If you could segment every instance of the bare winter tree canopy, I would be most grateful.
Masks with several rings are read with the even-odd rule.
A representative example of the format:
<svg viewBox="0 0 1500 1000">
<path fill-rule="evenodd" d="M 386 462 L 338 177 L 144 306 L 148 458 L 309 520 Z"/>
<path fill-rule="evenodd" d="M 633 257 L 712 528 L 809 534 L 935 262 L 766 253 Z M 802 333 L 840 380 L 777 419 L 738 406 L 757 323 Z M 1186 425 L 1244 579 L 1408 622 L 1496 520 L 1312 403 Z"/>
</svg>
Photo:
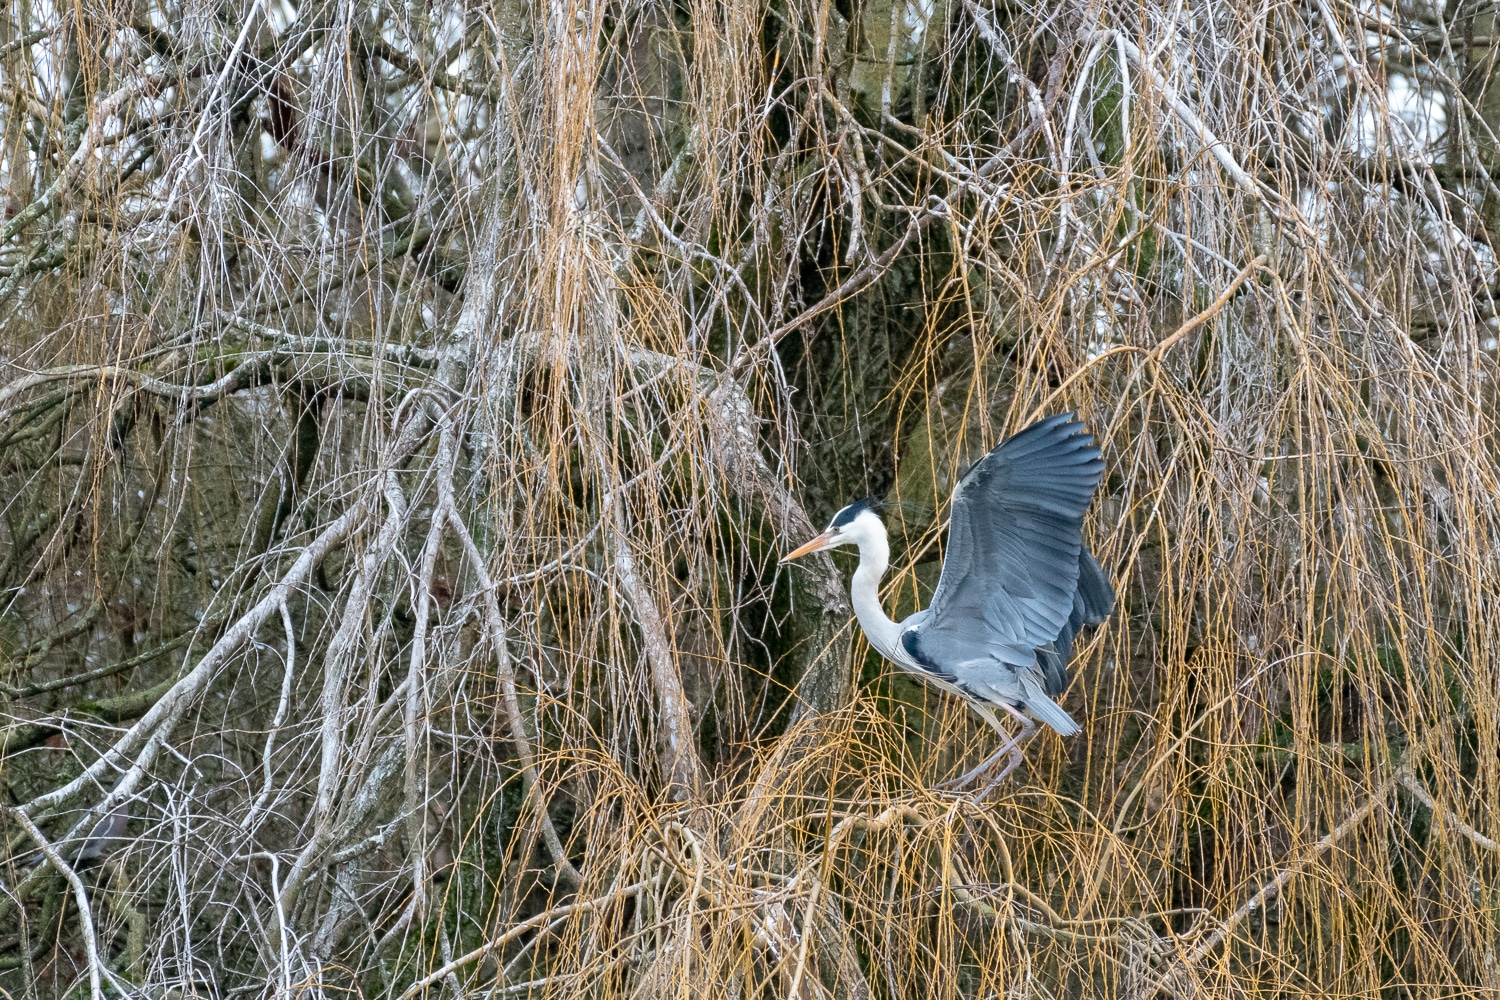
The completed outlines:
<svg viewBox="0 0 1500 1000">
<path fill-rule="evenodd" d="M 914 997 L 1493 996 L 1500 983 L 1500 365 L 1500 17 L 1493 0 L 733 0 L 722 2 L 255 0 L 5 0 L 0 13 L 0 997 L 37 998 Z M 994 736 L 962 703 L 897 672 L 866 647 L 847 607 L 845 554 L 777 564 L 850 499 L 883 496 L 895 559 L 882 597 L 892 618 L 926 605 L 939 575 L 952 486 L 971 460 L 1039 415 L 1073 410 L 1087 423 L 1108 464 L 1084 533 L 1120 597 L 1112 620 L 1078 642 L 1063 706 L 1083 733 L 1037 736 L 1019 770 L 984 802 L 932 790 L 994 749 Z"/>
</svg>

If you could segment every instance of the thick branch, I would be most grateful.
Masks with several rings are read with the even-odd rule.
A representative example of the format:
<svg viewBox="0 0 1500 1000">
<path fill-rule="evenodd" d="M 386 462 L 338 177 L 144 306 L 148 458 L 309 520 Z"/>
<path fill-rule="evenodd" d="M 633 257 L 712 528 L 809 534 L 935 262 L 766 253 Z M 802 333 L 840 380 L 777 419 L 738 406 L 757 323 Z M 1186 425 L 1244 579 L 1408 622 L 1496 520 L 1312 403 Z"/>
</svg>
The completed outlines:
<svg viewBox="0 0 1500 1000">
<path fill-rule="evenodd" d="M 460 541 L 475 572 L 484 605 L 485 621 L 497 660 L 497 675 L 506 709 L 507 719 L 521 764 L 522 775 L 528 794 L 533 795 L 544 841 L 560 871 L 576 884 L 581 884 L 581 877 L 568 859 L 550 818 L 545 799 L 537 790 L 538 780 L 534 757 L 521 706 L 504 623 L 496 594 L 496 587 L 483 557 L 454 505 L 450 485 L 440 502 L 442 508 L 434 517 L 445 516 Z"/>
<path fill-rule="evenodd" d="M 92 916 L 92 908 L 83 884 L 77 873 L 61 856 L 24 811 L 12 808 L 8 811 L 36 843 L 49 863 L 65 878 L 72 890 L 79 915 L 87 958 L 91 1000 L 103 1000 L 101 976 L 103 968 L 97 949 L 97 937 Z"/>
<path fill-rule="evenodd" d="M 666 623 L 646 582 L 640 575 L 634 549 L 630 540 L 630 527 L 621 502 L 612 491 L 604 497 L 615 575 L 638 624 L 658 703 L 658 752 L 669 797 L 679 802 L 695 797 L 701 785 L 704 770 L 698 756 L 690 709 L 674 657 Z"/>
</svg>

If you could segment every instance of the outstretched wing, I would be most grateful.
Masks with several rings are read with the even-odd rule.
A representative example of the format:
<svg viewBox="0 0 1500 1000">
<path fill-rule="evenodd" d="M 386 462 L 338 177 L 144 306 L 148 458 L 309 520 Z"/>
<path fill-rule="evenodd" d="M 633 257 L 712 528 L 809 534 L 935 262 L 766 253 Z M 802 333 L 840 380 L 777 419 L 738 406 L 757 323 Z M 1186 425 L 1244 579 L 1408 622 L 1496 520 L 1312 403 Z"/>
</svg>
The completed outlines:
<svg viewBox="0 0 1500 1000">
<path fill-rule="evenodd" d="M 944 566 L 927 615 L 914 641 L 924 656 L 964 680 L 967 674 L 984 687 L 999 690 L 1019 684 L 1018 673 L 1025 673 L 1027 691 L 1045 679 L 1037 675 L 1038 648 L 1060 643 L 1067 648 L 1080 626 L 1107 613 L 1114 597 L 1092 557 L 1087 558 L 1088 593 L 1080 594 L 1082 519 L 1105 467 L 1099 451 L 1084 425 L 1069 414 L 1059 414 L 1030 425 L 995 448 L 962 476 L 953 496 Z M 1009 667 L 1010 678 L 996 676 L 996 666 Z"/>
</svg>

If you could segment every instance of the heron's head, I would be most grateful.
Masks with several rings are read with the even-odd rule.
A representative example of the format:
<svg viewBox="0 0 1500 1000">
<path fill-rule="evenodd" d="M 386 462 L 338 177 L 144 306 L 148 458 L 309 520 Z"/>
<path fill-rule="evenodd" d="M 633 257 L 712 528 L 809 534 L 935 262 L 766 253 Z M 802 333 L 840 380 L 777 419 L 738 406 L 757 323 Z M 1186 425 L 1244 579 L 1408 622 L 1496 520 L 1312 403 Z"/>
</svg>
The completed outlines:
<svg viewBox="0 0 1500 1000">
<path fill-rule="evenodd" d="M 865 498 L 845 507 L 835 514 L 824 532 L 786 555 L 781 561 L 786 562 L 814 552 L 822 551 L 842 545 L 857 545 L 864 539 L 885 534 L 884 525 L 874 511 L 874 502 Z"/>
</svg>

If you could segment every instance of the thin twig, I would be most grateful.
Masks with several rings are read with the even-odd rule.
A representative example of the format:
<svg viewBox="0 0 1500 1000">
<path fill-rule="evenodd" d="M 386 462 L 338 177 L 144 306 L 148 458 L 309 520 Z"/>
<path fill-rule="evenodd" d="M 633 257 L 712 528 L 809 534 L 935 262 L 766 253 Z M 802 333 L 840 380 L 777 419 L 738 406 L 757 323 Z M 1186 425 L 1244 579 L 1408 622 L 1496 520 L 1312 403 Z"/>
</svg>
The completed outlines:
<svg viewBox="0 0 1500 1000">
<path fill-rule="evenodd" d="M 1335 828 L 1321 838 L 1299 859 L 1285 866 L 1266 882 L 1189 953 L 1164 971 L 1154 986 L 1142 995 L 1149 996 L 1166 987 L 1173 979 L 1192 969 L 1229 938 L 1246 919 L 1276 899 L 1290 881 L 1338 844 L 1379 808 L 1388 799 L 1389 787 L 1381 787 L 1370 794 L 1366 801 Z"/>
<path fill-rule="evenodd" d="M 550 908 L 512 926 L 502 933 L 469 952 L 452 960 L 417 981 L 400 994 L 398 1000 L 410 1000 L 433 984 L 461 968 L 481 959 L 528 931 L 539 928 L 561 918 L 594 911 L 642 890 L 659 884 L 657 877 L 624 885 L 602 896 Z"/>
</svg>

